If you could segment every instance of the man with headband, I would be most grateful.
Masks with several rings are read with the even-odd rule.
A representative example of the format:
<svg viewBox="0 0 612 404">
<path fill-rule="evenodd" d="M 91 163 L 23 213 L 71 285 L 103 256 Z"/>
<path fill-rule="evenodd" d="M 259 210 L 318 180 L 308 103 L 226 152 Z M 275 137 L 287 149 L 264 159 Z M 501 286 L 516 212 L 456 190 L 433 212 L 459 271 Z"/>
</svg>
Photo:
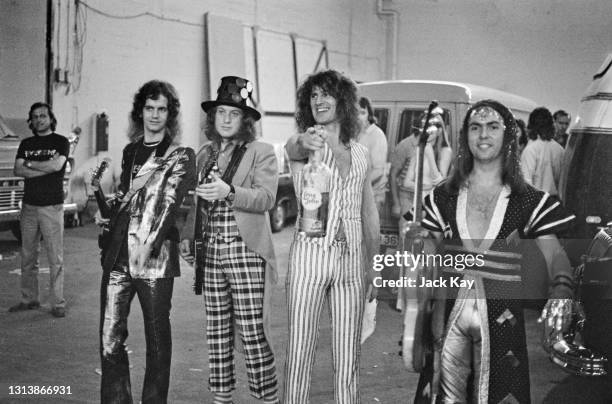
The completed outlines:
<svg viewBox="0 0 612 404">
<path fill-rule="evenodd" d="M 436 290 L 434 318 L 444 321 L 433 321 L 434 344 L 440 361 L 439 393 L 442 403 L 489 402 L 530 403 L 528 364 L 522 302 L 526 275 L 521 268 L 520 239 L 533 239 L 544 255 L 552 283 L 551 294 L 542 316 L 554 336 L 568 324 L 572 306 L 573 284 L 570 264 L 555 234 L 567 227 L 574 217 L 565 213 L 557 199 L 527 184 L 521 174 L 517 149 L 515 118 L 506 107 L 494 100 L 484 100 L 473 105 L 466 114 L 459 141 L 459 149 L 454 171 L 448 180 L 437 186 L 424 200 L 425 217 L 422 224 L 438 240 L 444 239 L 443 253 L 456 255 L 482 254 L 484 263 L 461 270 L 451 267 L 440 267 L 440 274 L 450 287 Z M 425 371 L 416 394 L 422 393 L 427 382 Z"/>
</svg>

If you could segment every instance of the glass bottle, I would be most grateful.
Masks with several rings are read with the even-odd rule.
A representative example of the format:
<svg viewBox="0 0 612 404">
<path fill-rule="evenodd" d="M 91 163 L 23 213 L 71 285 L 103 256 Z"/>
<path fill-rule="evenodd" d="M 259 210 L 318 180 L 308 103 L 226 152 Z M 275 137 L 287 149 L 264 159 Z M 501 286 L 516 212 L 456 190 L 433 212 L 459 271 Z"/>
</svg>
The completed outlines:
<svg viewBox="0 0 612 404">
<path fill-rule="evenodd" d="M 331 184 L 332 173 L 329 167 L 323 161 L 324 148 L 321 148 L 315 151 L 311 151 L 308 163 L 302 168 L 302 179 L 300 200 L 301 210 L 301 217 L 298 225 L 299 231 L 309 237 L 323 237 L 326 235 L 329 203 L 329 195 Z M 319 124 L 315 129 L 319 135 L 323 129 Z"/>
<path fill-rule="evenodd" d="M 203 183 L 208 184 L 214 182 L 215 179 L 213 175 L 214 174 L 218 177 L 220 177 L 220 171 L 218 167 L 217 163 L 214 163 L 207 175 L 204 179 Z M 216 203 L 216 201 L 212 202 L 204 200 L 204 206 L 207 210 L 211 210 L 215 207 Z"/>
</svg>

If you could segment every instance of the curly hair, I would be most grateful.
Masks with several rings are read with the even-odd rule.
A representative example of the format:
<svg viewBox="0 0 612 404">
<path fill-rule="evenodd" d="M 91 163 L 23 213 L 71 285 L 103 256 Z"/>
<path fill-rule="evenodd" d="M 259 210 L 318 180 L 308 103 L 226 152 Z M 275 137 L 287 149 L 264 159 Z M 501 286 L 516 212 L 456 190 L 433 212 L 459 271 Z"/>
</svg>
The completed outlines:
<svg viewBox="0 0 612 404">
<path fill-rule="evenodd" d="M 249 113 L 244 113 L 242 118 L 241 125 L 235 137 L 237 140 L 249 142 L 255 140 L 257 136 L 256 125 L 255 127 L 256 119 Z M 205 126 L 205 134 L 208 139 L 216 143 L 221 143 L 222 137 L 215 128 L 215 120 L 216 112 L 218 107 L 213 107 L 206 113 Z"/>
<path fill-rule="evenodd" d="M 466 113 L 460 133 L 459 140 L 459 151 L 456 158 L 453 172 L 450 178 L 446 183 L 447 190 L 457 193 L 459 189 L 466 184 L 474 165 L 474 157 L 468 146 L 468 128 L 471 114 L 475 110 L 482 107 L 490 107 L 497 111 L 503 118 L 505 127 L 501 152 L 502 154 L 502 183 L 510 186 L 513 193 L 521 193 L 525 191 L 526 185 L 520 167 L 520 160 L 518 152 L 518 144 L 516 134 L 517 128 L 515 119 L 511 111 L 502 104 L 494 100 L 487 99 L 478 102 L 471 106 Z"/>
<path fill-rule="evenodd" d="M 35 127 L 32 123 L 32 115 L 35 110 L 39 108 L 46 108 L 51 122 L 50 127 L 53 132 L 56 130 L 57 120 L 53 112 L 51 107 L 48 103 L 42 102 L 37 102 L 32 104 L 29 111 L 27 120 L 28 126 L 35 136 L 37 133 Z"/>
<path fill-rule="evenodd" d="M 168 104 L 168 116 L 165 130 L 166 134 L 171 138 L 173 142 L 177 142 L 182 130 L 179 118 L 180 114 L 180 103 L 177 92 L 173 85 L 167 82 L 158 80 L 151 80 L 143 85 L 134 96 L 132 109 L 129 116 L 129 122 L 128 137 L 131 143 L 135 143 L 144 137 L 143 110 L 147 99 L 158 100 L 161 94 L 166 97 Z"/>
<path fill-rule="evenodd" d="M 316 124 L 310 105 L 310 99 L 312 91 L 316 87 L 320 88 L 331 96 L 337 101 L 336 110 L 336 116 L 340 126 L 340 141 L 345 144 L 349 143 L 351 139 L 356 138 L 360 130 L 359 125 L 357 104 L 358 102 L 357 89 L 355 83 L 350 79 L 335 70 L 326 70 L 309 75 L 297 90 L 296 103 L 297 107 L 295 117 L 296 123 L 299 131 L 304 132 L 310 127 Z"/>
<path fill-rule="evenodd" d="M 545 141 L 549 141 L 553 139 L 555 131 L 553 121 L 553 117 L 550 111 L 544 107 L 540 107 L 535 109 L 530 113 L 527 126 L 529 138 L 533 140 L 537 139 L 539 137 Z"/>
</svg>

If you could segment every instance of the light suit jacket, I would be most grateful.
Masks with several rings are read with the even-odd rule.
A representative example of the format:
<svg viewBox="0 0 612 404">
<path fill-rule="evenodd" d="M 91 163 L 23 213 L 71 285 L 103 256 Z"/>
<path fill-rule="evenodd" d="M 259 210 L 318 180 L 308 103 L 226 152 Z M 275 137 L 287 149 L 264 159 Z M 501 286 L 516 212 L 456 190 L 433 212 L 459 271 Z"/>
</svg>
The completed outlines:
<svg viewBox="0 0 612 404">
<path fill-rule="evenodd" d="M 248 248 L 267 260 L 266 277 L 270 276 L 275 283 L 277 277 L 275 255 L 272 240 L 268 212 L 275 204 L 278 181 L 278 168 L 276 156 L 270 144 L 254 141 L 247 144 L 247 148 L 231 182 L 235 189 L 235 198 L 232 207 L 240 235 Z M 196 234 L 195 223 L 196 203 L 193 203 L 183 228 L 182 239 L 194 239 Z M 210 157 L 211 149 L 210 144 L 203 147 L 197 155 L 197 173 L 201 171 Z M 207 221 L 206 215 L 202 214 L 202 220 Z"/>
<path fill-rule="evenodd" d="M 247 148 L 231 182 L 235 189 L 235 199 L 231 206 L 241 237 L 248 248 L 266 260 L 263 315 L 264 325 L 264 331 L 271 346 L 269 326 L 271 307 L 271 296 L 272 288 L 277 280 L 276 262 L 274 248 L 272 241 L 268 212 L 275 204 L 278 182 L 278 168 L 276 156 L 271 145 L 257 141 L 247 143 Z M 195 220 L 197 201 L 196 195 L 182 230 L 181 239 L 194 240 L 197 231 L 202 231 L 195 228 Z M 197 156 L 197 172 L 201 175 L 200 171 L 205 167 L 211 153 L 212 143 L 202 147 Z M 202 214 L 203 223 L 207 218 Z"/>
</svg>

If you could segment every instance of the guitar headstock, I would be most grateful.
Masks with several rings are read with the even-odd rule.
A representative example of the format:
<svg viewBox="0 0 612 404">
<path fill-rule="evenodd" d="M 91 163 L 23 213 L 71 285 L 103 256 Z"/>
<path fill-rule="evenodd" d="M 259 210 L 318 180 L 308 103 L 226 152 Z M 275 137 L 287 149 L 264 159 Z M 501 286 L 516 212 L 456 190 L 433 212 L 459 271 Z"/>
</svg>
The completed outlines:
<svg viewBox="0 0 612 404">
<path fill-rule="evenodd" d="M 94 169 L 91 176 L 91 185 L 95 187 L 99 187 L 100 185 L 100 181 L 104 173 L 109 166 L 111 161 L 110 157 L 105 157 Z"/>
<path fill-rule="evenodd" d="M 421 134 L 419 138 L 419 146 L 424 147 L 427 143 L 428 138 L 429 134 L 427 130 L 429 126 L 429 122 L 431 118 L 434 114 L 439 114 L 444 113 L 442 109 L 438 107 L 438 102 L 434 100 L 429 104 L 427 111 L 426 117 Z"/>
</svg>

